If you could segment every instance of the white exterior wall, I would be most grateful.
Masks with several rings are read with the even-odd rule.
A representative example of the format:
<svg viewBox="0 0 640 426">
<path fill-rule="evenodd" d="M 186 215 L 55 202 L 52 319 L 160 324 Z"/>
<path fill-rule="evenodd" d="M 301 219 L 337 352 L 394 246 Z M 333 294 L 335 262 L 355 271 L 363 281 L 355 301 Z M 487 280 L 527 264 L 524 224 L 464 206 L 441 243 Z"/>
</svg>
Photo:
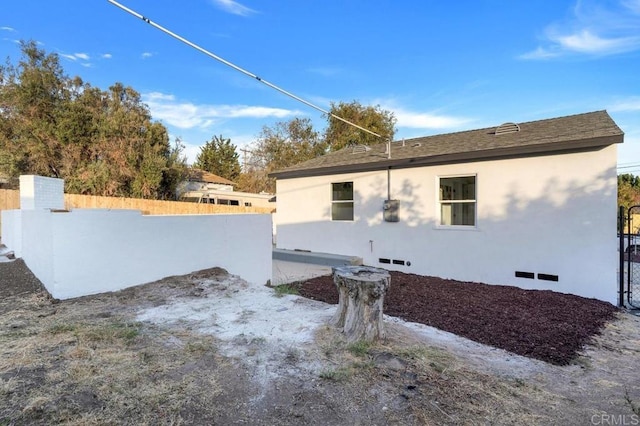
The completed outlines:
<svg viewBox="0 0 640 426">
<path fill-rule="evenodd" d="M 271 278 L 272 225 L 270 215 L 250 214 L 240 215 L 142 216 L 139 211 L 121 210 L 80 209 L 69 212 L 53 212 L 46 210 L 26 210 L 21 212 L 21 235 L 14 239 L 20 241 L 24 261 L 54 297 L 62 299 L 109 291 L 114 291 L 166 277 L 213 267 L 221 267 L 253 283 L 263 285 Z M 7 226 L 15 230 L 14 225 L 8 222 Z M 3 232 L 6 223 L 3 215 Z M 13 221 L 10 214 L 7 222 Z"/>
<path fill-rule="evenodd" d="M 45 209 L 64 209 L 64 179 L 52 178 L 34 175 L 22 175 L 19 177 L 20 187 L 20 206 L 22 210 Z"/>
<path fill-rule="evenodd" d="M 21 210 L 21 217 L 22 227 L 20 236 L 22 249 L 20 256 L 15 255 L 22 258 L 33 273 L 43 284 L 52 295 L 57 298 L 65 298 L 64 293 L 60 294 L 55 287 L 56 282 L 54 269 L 55 255 L 53 251 L 53 213 L 47 210 Z M 73 263 L 70 267 L 76 267 L 81 268 L 85 265 Z M 80 290 L 84 286 L 77 283 L 71 283 Z"/>
<path fill-rule="evenodd" d="M 2 220 L 0 232 L 2 236 L 2 243 L 13 251 L 16 257 L 21 257 L 22 249 L 22 221 L 21 210 L 2 210 L 0 213 Z"/>
<path fill-rule="evenodd" d="M 298 249 L 359 256 L 369 265 L 424 275 L 495 284 L 513 285 L 533 289 L 547 289 L 601 299 L 613 303 L 617 300 L 616 276 L 617 254 L 612 242 L 616 234 L 617 181 L 616 172 L 616 145 L 598 151 L 393 170 L 391 174 L 391 198 L 400 200 L 400 223 L 383 222 L 382 204 L 387 195 L 387 171 L 380 171 L 277 180 L 277 247 L 285 249 Z M 439 226 L 438 177 L 476 175 L 477 225 L 466 229 Z M 331 221 L 331 182 L 354 181 L 354 222 Z M 558 275 L 559 282 L 514 277 L 516 271 Z M 410 266 L 379 264 L 379 257 L 412 262 Z"/>
</svg>

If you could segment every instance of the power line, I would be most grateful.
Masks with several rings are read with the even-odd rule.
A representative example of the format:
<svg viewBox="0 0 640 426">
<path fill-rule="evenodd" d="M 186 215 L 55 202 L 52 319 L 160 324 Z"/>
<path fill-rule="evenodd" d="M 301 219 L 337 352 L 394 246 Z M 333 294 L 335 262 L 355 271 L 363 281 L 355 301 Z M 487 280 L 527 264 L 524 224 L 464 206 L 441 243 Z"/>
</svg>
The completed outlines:
<svg viewBox="0 0 640 426">
<path fill-rule="evenodd" d="M 220 62 L 268 86 L 273 89 L 302 103 L 325 114 L 377 137 L 382 138 L 382 136 L 372 131 L 347 120 L 309 102 L 271 83 L 248 71 L 224 59 L 163 27 L 129 8 L 113 0 L 107 0 L 112 4 L 129 13 L 141 19 L 145 22 L 176 39 Z"/>
</svg>

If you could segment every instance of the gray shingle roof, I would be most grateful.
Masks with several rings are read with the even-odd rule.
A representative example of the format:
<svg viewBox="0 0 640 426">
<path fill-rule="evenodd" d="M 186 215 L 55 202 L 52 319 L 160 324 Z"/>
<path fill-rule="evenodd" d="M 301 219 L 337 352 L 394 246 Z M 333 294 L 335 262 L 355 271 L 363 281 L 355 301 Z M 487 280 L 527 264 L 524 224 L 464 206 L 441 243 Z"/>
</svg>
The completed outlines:
<svg viewBox="0 0 640 426">
<path fill-rule="evenodd" d="M 400 168 L 506 158 L 595 149 L 617 143 L 622 143 L 624 134 L 605 110 L 588 113 L 529 122 L 519 124 L 520 131 L 496 134 L 496 127 L 396 141 L 391 144 L 391 159 L 387 154 L 387 144 L 383 143 L 373 146 L 367 151 L 362 147 L 348 147 L 270 174 L 279 179 L 298 177 L 384 169 L 389 168 Z"/>
</svg>

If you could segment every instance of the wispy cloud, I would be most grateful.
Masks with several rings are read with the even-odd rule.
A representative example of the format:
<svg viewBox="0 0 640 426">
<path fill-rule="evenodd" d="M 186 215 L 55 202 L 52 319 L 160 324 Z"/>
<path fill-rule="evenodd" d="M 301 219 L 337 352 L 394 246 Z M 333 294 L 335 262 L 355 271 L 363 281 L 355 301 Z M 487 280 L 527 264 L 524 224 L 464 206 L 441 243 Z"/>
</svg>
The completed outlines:
<svg viewBox="0 0 640 426">
<path fill-rule="evenodd" d="M 633 96 L 635 97 L 630 97 L 626 99 L 619 100 L 608 107 L 607 110 L 611 112 L 633 112 L 640 111 L 640 96 Z"/>
<path fill-rule="evenodd" d="M 181 129 L 191 129 L 196 128 L 205 129 L 215 124 L 232 119 L 247 118 L 261 119 L 266 118 L 285 118 L 304 114 L 300 111 L 258 106 L 236 105 L 213 105 L 203 104 L 199 105 L 188 102 L 179 101 L 174 96 L 156 92 L 143 94 L 142 99 L 149 107 L 153 117 Z"/>
<path fill-rule="evenodd" d="M 141 55 L 142 59 L 146 59 L 152 57 L 153 55 L 153 53 L 149 52 L 143 52 Z"/>
<path fill-rule="evenodd" d="M 112 54 L 108 53 L 106 53 L 101 55 L 101 58 L 106 59 L 110 59 L 112 58 Z"/>
<path fill-rule="evenodd" d="M 464 117 L 459 117 L 442 114 L 432 111 L 416 111 L 400 105 L 398 101 L 393 99 L 387 99 L 385 100 L 372 102 L 378 105 L 384 110 L 392 112 L 397 120 L 396 126 L 400 128 L 424 129 L 426 130 L 431 129 L 435 130 L 440 129 L 454 129 L 458 128 L 474 120 Z"/>
<path fill-rule="evenodd" d="M 592 0 L 579 0 L 573 8 L 571 17 L 567 21 L 552 23 L 544 30 L 540 45 L 535 49 L 519 56 L 520 59 L 531 60 L 543 60 L 570 55 L 586 55 L 594 57 L 607 56 L 640 50 L 640 36 L 637 31 L 640 26 L 640 0 L 620 0 L 610 4 L 609 8 L 604 8 L 603 3 Z"/>
<path fill-rule="evenodd" d="M 397 126 L 401 127 L 421 129 L 452 129 L 457 128 L 468 122 L 473 121 L 466 118 L 442 115 L 426 112 L 415 112 L 397 108 L 393 111 L 397 121 Z"/>
<path fill-rule="evenodd" d="M 80 53 L 68 54 L 60 53 L 59 55 L 64 58 L 74 61 L 80 60 L 85 61 L 86 61 L 90 60 L 90 56 L 88 54 L 84 53 Z"/>
<path fill-rule="evenodd" d="M 6 26 L 2 26 L 1 28 L 0 26 L 0 30 L 5 31 L 11 32 L 15 32 L 16 30 L 14 28 Z"/>
<path fill-rule="evenodd" d="M 235 1 L 231 0 L 212 0 L 212 3 L 218 7 L 226 12 L 236 15 L 243 16 L 248 16 L 257 13 L 257 11 L 243 5 Z"/>
<path fill-rule="evenodd" d="M 640 14 L 640 0 L 622 0 L 622 2 L 621 2 L 623 6 L 637 14 Z"/>
<path fill-rule="evenodd" d="M 86 68 L 90 68 L 94 65 L 90 62 L 91 58 L 89 54 L 80 52 L 82 53 L 65 54 L 67 53 L 59 53 L 59 56 L 74 62 L 78 62 L 82 66 Z"/>
</svg>

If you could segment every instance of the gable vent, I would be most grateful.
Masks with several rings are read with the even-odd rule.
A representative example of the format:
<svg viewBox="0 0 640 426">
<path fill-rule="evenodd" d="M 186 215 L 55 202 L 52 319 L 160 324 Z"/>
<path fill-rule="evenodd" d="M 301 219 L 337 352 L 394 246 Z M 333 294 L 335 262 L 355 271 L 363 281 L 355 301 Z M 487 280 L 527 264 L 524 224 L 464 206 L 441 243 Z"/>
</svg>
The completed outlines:
<svg viewBox="0 0 640 426">
<path fill-rule="evenodd" d="M 364 145 L 356 145 L 352 147 L 352 152 L 353 154 L 360 153 L 364 153 L 369 151 L 372 149 L 368 146 Z"/>
<path fill-rule="evenodd" d="M 519 132 L 520 128 L 518 124 L 511 122 L 507 122 L 497 127 L 495 131 L 495 135 L 505 134 L 510 133 Z"/>
</svg>

